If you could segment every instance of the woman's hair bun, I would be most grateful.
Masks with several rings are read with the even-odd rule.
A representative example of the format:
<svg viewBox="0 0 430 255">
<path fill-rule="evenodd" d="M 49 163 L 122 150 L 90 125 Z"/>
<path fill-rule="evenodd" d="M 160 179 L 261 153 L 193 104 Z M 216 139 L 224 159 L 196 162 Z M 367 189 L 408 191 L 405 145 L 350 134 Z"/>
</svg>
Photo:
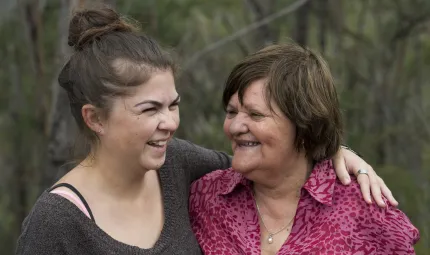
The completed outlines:
<svg viewBox="0 0 430 255">
<path fill-rule="evenodd" d="M 97 9 L 87 9 L 76 12 L 73 16 L 70 22 L 69 27 L 68 45 L 72 47 L 76 50 L 80 50 L 86 45 L 92 43 L 96 39 L 106 34 L 113 32 L 131 32 L 137 30 L 137 28 L 127 22 L 116 12 L 112 9 L 105 7 Z"/>
</svg>

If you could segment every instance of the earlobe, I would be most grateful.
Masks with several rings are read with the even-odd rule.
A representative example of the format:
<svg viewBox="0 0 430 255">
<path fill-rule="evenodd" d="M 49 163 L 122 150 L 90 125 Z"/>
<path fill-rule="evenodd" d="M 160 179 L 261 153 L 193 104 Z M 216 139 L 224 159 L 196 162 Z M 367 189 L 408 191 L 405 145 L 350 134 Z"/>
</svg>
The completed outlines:
<svg viewBox="0 0 430 255">
<path fill-rule="evenodd" d="M 89 104 L 83 105 L 81 111 L 84 122 L 85 122 L 89 129 L 93 130 L 94 132 L 98 134 L 102 134 L 104 130 L 103 127 L 103 122 L 101 121 L 99 109 L 93 105 Z"/>
</svg>

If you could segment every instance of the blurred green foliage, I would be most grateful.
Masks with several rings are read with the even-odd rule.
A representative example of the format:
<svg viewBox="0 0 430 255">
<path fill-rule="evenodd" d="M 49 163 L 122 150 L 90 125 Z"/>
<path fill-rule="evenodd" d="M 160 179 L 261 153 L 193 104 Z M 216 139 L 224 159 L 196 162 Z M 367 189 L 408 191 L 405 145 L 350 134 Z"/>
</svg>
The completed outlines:
<svg viewBox="0 0 430 255">
<path fill-rule="evenodd" d="M 176 80 L 181 97 L 181 125 L 178 136 L 210 148 L 231 151 L 222 131 L 224 113 L 221 104 L 223 84 L 231 68 L 239 59 L 271 42 L 283 42 L 291 38 L 323 53 L 330 65 L 337 82 L 346 127 L 345 142 L 363 155 L 387 183 L 400 203 L 400 207 L 420 230 L 422 239 L 416 247 L 417 254 L 430 254 L 430 99 L 430 22 L 430 1 L 422 0 L 358 0 L 354 1 L 338 0 L 309 1 L 299 8 L 267 23 L 252 29 L 234 39 L 211 48 L 215 43 L 235 35 L 240 30 L 297 2 L 292 0 L 244 1 L 219 0 L 215 1 L 183 0 L 120 0 L 111 1 L 119 11 L 141 22 L 144 32 L 153 36 L 174 52 L 182 68 Z M 56 75 L 64 60 L 59 52 L 63 42 L 60 37 L 68 32 L 58 28 L 61 21 L 68 19 L 59 11 L 71 1 L 59 0 L 6 0 L 0 3 L 1 10 L 7 10 L 0 15 L 0 87 L 0 175 L 0 246 L 3 254 L 12 253 L 22 220 L 42 190 L 46 188 L 46 162 L 50 160 L 47 148 L 52 130 L 49 125 L 51 116 Z M 76 0 L 79 4 L 92 1 Z"/>
</svg>

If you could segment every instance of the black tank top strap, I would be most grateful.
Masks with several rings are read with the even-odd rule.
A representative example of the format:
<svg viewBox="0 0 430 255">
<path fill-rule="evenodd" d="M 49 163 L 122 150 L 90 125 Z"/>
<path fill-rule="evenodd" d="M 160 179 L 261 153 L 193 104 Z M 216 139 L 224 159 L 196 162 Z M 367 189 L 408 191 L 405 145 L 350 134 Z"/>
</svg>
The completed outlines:
<svg viewBox="0 0 430 255">
<path fill-rule="evenodd" d="M 84 205 L 88 212 L 90 216 L 91 220 L 95 222 L 95 220 L 91 210 L 87 202 L 82 195 L 75 187 L 70 184 L 66 183 L 60 183 L 55 185 L 49 189 L 48 188 L 48 192 L 50 192 L 55 189 L 59 187 L 65 187 L 69 189 L 76 194 Z"/>
</svg>

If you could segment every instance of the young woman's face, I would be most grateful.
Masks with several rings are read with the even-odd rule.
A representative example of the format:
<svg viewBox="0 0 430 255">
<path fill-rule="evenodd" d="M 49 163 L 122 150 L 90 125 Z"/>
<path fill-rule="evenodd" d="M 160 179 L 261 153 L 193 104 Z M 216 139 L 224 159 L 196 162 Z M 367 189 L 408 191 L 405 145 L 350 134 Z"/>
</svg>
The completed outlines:
<svg viewBox="0 0 430 255">
<path fill-rule="evenodd" d="M 138 164 L 143 168 L 147 170 L 159 169 L 164 164 L 168 139 L 171 139 L 174 133 L 177 129 L 180 121 L 178 104 L 180 99 L 175 87 L 174 78 L 171 71 L 159 71 L 154 73 L 150 79 L 145 83 L 136 87 L 131 95 L 122 97 L 114 98 L 111 111 L 107 120 L 107 127 L 102 138 L 102 146 L 104 146 L 116 156 L 120 156 L 128 162 Z"/>
</svg>

